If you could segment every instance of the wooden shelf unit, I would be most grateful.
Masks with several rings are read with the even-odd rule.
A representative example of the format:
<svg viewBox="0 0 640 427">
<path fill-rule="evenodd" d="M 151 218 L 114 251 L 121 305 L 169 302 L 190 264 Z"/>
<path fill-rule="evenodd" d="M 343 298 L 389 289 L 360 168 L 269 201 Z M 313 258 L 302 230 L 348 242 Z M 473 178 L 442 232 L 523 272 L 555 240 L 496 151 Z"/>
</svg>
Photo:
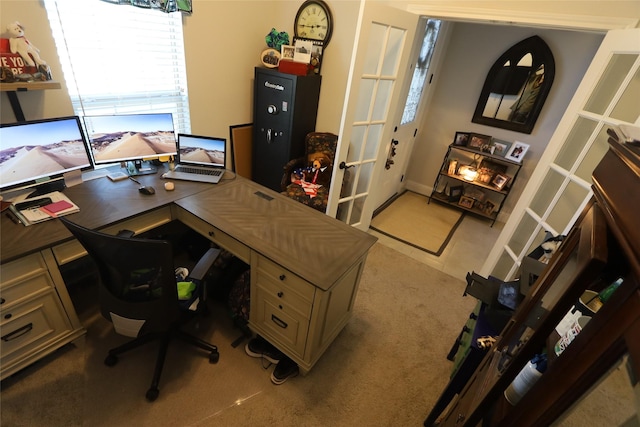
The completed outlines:
<svg viewBox="0 0 640 427">
<path fill-rule="evenodd" d="M 61 84 L 56 81 L 33 81 L 31 82 L 0 83 L 0 92 L 6 92 L 16 119 L 18 122 L 22 122 L 26 120 L 21 106 L 16 92 L 24 92 L 32 90 L 38 90 L 61 89 Z"/>
<path fill-rule="evenodd" d="M 429 202 L 434 200 L 491 220 L 493 225 L 516 179 L 522 165 L 517 162 L 506 159 L 500 156 L 482 152 L 463 146 L 457 146 L 451 143 L 444 158 L 439 172 L 435 180 Z M 476 170 L 483 164 L 489 162 L 499 165 L 505 169 L 504 175 L 510 178 L 503 188 L 498 188 L 491 184 L 492 176 L 488 184 L 477 180 L 471 181 L 464 179 L 462 175 L 457 173 L 461 166 L 475 164 Z M 462 185 L 465 190 L 471 187 L 483 191 L 485 197 L 481 201 L 473 197 L 474 201 L 472 207 L 460 206 L 458 198 L 452 200 L 446 192 L 453 185 Z M 449 165 L 452 160 L 458 160 L 458 165 L 454 174 L 449 173 Z M 484 203 L 489 199 L 496 207 L 491 211 L 486 211 Z M 441 191 L 437 191 L 444 183 L 445 187 Z"/>
</svg>

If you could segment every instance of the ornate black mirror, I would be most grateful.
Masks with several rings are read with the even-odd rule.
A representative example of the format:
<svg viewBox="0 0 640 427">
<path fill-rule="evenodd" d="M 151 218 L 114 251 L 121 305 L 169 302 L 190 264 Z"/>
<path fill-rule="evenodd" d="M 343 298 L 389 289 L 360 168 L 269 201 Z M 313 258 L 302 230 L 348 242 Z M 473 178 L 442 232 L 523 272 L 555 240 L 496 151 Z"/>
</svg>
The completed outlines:
<svg viewBox="0 0 640 427">
<path fill-rule="evenodd" d="M 499 58 L 490 69 L 486 79 L 473 117 L 472 122 L 511 130 L 529 134 L 531 133 L 552 85 L 555 73 L 555 65 L 553 56 L 547 44 L 538 36 L 533 36 L 514 45 Z"/>
</svg>

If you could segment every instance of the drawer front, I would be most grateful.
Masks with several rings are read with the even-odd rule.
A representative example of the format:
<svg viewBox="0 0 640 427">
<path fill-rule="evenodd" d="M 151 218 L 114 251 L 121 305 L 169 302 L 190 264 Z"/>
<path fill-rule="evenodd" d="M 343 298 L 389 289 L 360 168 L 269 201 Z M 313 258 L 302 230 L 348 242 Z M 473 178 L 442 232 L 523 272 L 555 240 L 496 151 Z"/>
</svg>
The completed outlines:
<svg viewBox="0 0 640 427">
<path fill-rule="evenodd" d="M 303 297 L 293 289 L 293 287 L 270 276 L 265 275 L 262 271 L 258 271 L 256 279 L 256 287 L 267 298 L 268 298 L 282 310 L 293 315 L 298 315 L 306 319 L 310 319 L 312 308 L 312 301 Z"/>
<path fill-rule="evenodd" d="M 258 328 L 265 330 L 277 339 L 279 343 L 289 348 L 302 358 L 304 356 L 305 346 L 309 324 L 309 320 L 294 312 L 286 312 L 280 308 L 278 302 L 273 300 L 270 296 L 265 294 L 261 288 L 257 288 L 256 302 L 255 307 L 257 312 L 252 314 L 252 320 L 257 324 Z"/>
<path fill-rule="evenodd" d="M 124 229 L 131 230 L 136 234 L 140 234 L 170 222 L 172 220 L 171 215 L 171 209 L 166 207 L 126 220 L 100 230 L 101 232 L 114 235 Z M 81 244 L 76 239 L 56 246 L 52 248 L 54 254 L 58 265 L 62 265 L 80 258 L 86 255 L 86 252 Z"/>
<path fill-rule="evenodd" d="M 283 289 L 296 294 L 301 298 L 310 303 L 312 302 L 314 297 L 316 288 L 310 283 L 277 264 L 264 257 L 259 255 L 257 258 L 257 267 L 260 275 L 270 277 L 274 282 L 279 284 Z"/>
<path fill-rule="evenodd" d="M 178 210 L 178 219 L 186 225 L 233 254 L 240 259 L 248 264 L 250 263 L 250 256 L 251 252 L 250 248 L 246 246 L 237 240 L 222 231 L 202 220 L 182 210 Z"/>
<path fill-rule="evenodd" d="M 3 369 L 8 368 L 10 363 L 21 358 L 64 333 L 71 330 L 71 326 L 66 319 L 63 311 L 53 291 L 24 304 L 18 306 L 11 310 L 4 310 L 0 329 L 1 333 L 0 342 L 0 358 Z M 5 318 L 10 315 L 9 319 Z"/>
<path fill-rule="evenodd" d="M 53 287 L 45 262 L 40 253 L 35 253 L 12 262 L 2 265 L 2 281 L 0 284 L 0 307 L 3 309 L 28 298 L 35 293 L 44 291 Z"/>
</svg>

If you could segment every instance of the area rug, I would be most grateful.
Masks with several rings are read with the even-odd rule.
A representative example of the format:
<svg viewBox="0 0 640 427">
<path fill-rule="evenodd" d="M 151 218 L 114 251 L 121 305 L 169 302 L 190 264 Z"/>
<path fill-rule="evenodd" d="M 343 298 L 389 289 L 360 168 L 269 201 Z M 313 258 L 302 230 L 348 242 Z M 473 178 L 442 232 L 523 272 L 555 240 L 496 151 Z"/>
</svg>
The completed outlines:
<svg viewBox="0 0 640 427">
<path fill-rule="evenodd" d="M 456 229 L 464 217 L 464 212 L 443 205 L 436 202 L 428 203 L 429 197 L 406 190 L 373 218 L 371 223 L 370 228 L 380 233 L 429 253 L 437 256 L 441 255 Z"/>
</svg>

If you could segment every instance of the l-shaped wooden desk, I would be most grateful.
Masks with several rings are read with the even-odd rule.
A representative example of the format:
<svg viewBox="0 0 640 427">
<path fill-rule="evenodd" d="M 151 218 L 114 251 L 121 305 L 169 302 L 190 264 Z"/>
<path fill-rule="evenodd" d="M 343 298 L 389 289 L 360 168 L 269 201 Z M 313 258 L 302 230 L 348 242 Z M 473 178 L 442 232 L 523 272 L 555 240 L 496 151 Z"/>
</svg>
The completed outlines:
<svg viewBox="0 0 640 427">
<path fill-rule="evenodd" d="M 251 266 L 251 306 L 249 326 L 298 363 L 303 374 L 309 371 L 350 319 L 366 257 L 376 238 L 242 177 L 227 179 L 216 185 L 177 181 L 175 191 L 165 191 L 159 174 L 137 177 L 142 184 L 155 186 L 157 194 L 149 196 L 138 193 L 136 184 L 128 180 L 113 182 L 104 177 L 67 188 L 64 193 L 80 207 L 80 212 L 67 216 L 71 220 L 86 227 L 112 233 L 127 229 L 140 233 L 175 220 L 181 221 L 219 246 L 228 250 Z M 0 377 L 5 378 L 86 333 L 77 316 L 59 267 L 86 255 L 85 251 L 57 219 L 27 227 L 11 222 L 4 214 L 1 219 L 0 336 Z"/>
</svg>

